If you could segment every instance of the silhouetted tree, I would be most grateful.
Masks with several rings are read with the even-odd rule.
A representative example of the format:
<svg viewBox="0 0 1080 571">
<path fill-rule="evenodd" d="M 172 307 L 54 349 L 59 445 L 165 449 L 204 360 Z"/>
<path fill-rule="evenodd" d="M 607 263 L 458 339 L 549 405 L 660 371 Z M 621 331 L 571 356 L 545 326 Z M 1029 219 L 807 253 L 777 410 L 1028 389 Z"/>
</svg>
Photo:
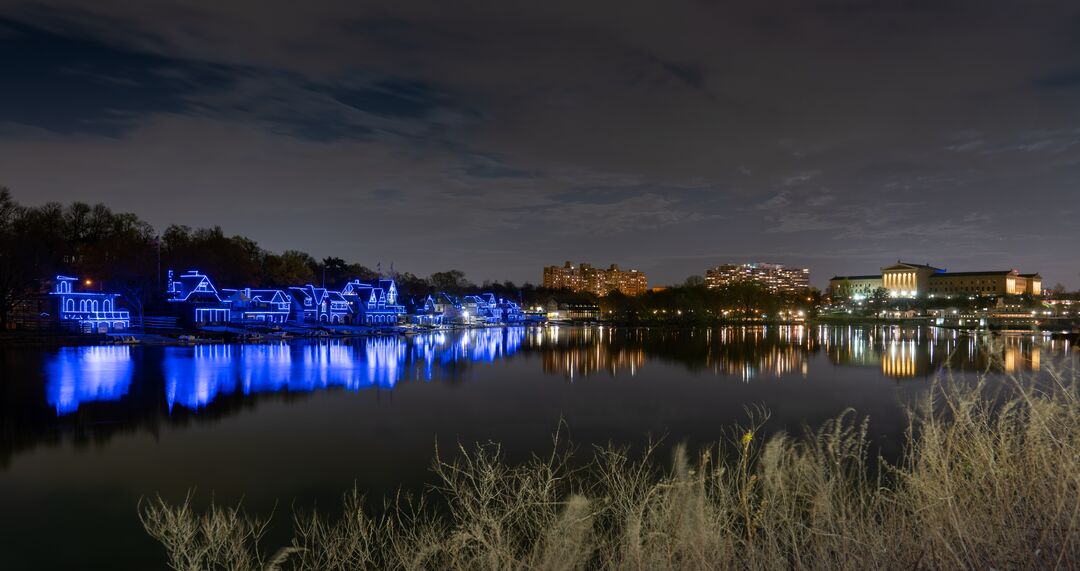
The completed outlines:
<svg viewBox="0 0 1080 571">
<path fill-rule="evenodd" d="M 313 283 L 315 279 L 314 268 L 318 265 L 309 254 L 294 250 L 286 250 L 279 255 L 270 254 L 265 257 L 262 269 L 261 282 L 268 287 L 284 287 L 294 285 L 301 285 Z"/>
<path fill-rule="evenodd" d="M 446 271 L 433 273 L 429 278 L 429 283 L 435 290 L 459 293 L 473 285 L 465 279 L 465 272 L 454 269 Z"/>
</svg>

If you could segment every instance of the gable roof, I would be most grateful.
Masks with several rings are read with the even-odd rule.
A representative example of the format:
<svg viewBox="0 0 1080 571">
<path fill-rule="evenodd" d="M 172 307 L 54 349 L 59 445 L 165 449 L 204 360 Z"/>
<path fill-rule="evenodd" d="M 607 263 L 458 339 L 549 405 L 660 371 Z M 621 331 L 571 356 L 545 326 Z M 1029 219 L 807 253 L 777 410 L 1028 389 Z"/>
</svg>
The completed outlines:
<svg viewBox="0 0 1080 571">
<path fill-rule="evenodd" d="M 224 288 L 219 291 L 227 297 L 236 301 L 249 302 L 278 303 L 284 303 L 288 301 L 283 291 L 274 289 L 260 289 L 244 288 L 240 289 Z"/>
<path fill-rule="evenodd" d="M 168 301 L 189 301 L 194 294 L 200 294 L 196 297 L 211 296 L 217 301 L 222 301 L 218 292 L 209 277 L 200 273 L 196 270 L 191 270 L 172 280 L 169 293 L 175 296 Z"/>
<path fill-rule="evenodd" d="M 1014 270 L 996 270 L 992 271 L 981 271 L 959 272 L 946 272 L 939 277 L 950 277 L 973 276 L 980 276 L 995 275 L 993 276 L 1008 275 L 1016 272 Z"/>
<path fill-rule="evenodd" d="M 939 268 L 925 264 L 915 264 L 904 262 L 898 260 L 896 264 L 882 268 L 882 271 L 905 269 L 927 269 L 937 273 L 942 273 L 946 271 L 945 269 Z"/>
</svg>

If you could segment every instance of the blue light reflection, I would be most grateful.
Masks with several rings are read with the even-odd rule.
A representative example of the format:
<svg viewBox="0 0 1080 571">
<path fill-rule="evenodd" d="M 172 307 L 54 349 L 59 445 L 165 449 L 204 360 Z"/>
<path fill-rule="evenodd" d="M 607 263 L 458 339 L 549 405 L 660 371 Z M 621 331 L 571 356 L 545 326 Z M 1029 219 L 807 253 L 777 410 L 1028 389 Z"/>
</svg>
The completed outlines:
<svg viewBox="0 0 1080 571">
<path fill-rule="evenodd" d="M 307 392 L 335 387 L 356 391 L 372 387 L 391 389 L 403 378 L 433 379 L 433 369 L 461 361 L 491 362 L 514 353 L 520 348 L 525 335 L 524 328 L 469 330 L 453 340 L 443 333 L 421 335 L 411 339 L 395 337 L 376 337 L 357 342 L 332 341 L 306 344 L 252 345 L 203 345 L 190 348 L 168 347 L 163 361 L 166 400 L 170 412 L 179 406 L 189 409 L 202 409 L 220 396 L 239 393 L 246 395 L 270 392 Z"/>
<path fill-rule="evenodd" d="M 126 346 L 77 347 L 63 348 L 45 364 L 46 388 L 46 398 L 49 404 L 55 408 L 58 415 L 74 413 L 82 403 L 100 401 L 116 401 L 127 394 L 132 381 L 134 368 L 130 348 Z"/>
</svg>

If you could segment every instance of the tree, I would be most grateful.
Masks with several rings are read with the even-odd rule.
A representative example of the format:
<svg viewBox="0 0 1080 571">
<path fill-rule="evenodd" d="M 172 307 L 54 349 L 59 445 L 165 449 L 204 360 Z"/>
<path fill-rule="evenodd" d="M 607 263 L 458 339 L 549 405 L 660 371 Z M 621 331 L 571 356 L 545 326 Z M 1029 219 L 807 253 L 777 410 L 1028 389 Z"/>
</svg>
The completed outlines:
<svg viewBox="0 0 1080 571">
<path fill-rule="evenodd" d="M 219 287 L 243 287 L 258 284 L 263 272 L 263 265 L 266 254 L 253 240 L 240 236 L 226 237 L 220 227 L 206 228 L 192 230 L 188 227 L 174 225 L 166 229 L 162 236 L 163 262 L 170 268 L 180 270 L 197 269 L 210 276 Z"/>
<path fill-rule="evenodd" d="M 278 255 L 270 254 L 265 257 L 262 272 L 262 283 L 267 286 L 276 287 L 283 287 L 291 285 L 300 285 L 312 283 L 315 278 L 314 269 L 317 265 L 314 259 L 309 254 L 294 250 L 287 250 Z"/>
<path fill-rule="evenodd" d="M 19 252 L 18 239 L 15 229 L 23 209 L 12 199 L 9 189 L 0 186 L 0 329 L 6 329 L 9 325 L 11 311 L 25 296 L 27 291 L 32 287 L 35 277 L 30 273 L 31 269 Z"/>
<path fill-rule="evenodd" d="M 336 257 L 325 257 L 320 264 L 321 277 L 319 276 L 324 286 L 333 289 L 341 289 L 348 280 L 350 276 L 350 268 L 343 258 Z"/>
<path fill-rule="evenodd" d="M 696 287 L 701 287 L 706 285 L 705 278 L 699 275 L 690 275 L 683 283 L 683 287 L 691 288 Z"/>
<path fill-rule="evenodd" d="M 348 265 L 348 275 L 352 278 L 358 279 L 365 282 L 369 282 L 380 279 L 380 277 L 378 273 L 365 266 L 358 263 L 354 263 Z M 404 274 L 395 274 L 393 275 L 406 275 Z M 413 274 L 407 274 L 411 276 Z"/>
<path fill-rule="evenodd" d="M 80 275 L 88 278 L 120 294 L 141 323 L 145 313 L 145 307 L 155 298 L 162 295 L 160 279 L 158 272 L 158 240 L 152 227 L 132 213 L 115 214 L 101 204 L 87 212 L 82 204 L 75 203 L 66 208 L 64 218 L 68 224 L 78 224 L 77 228 L 68 227 L 68 236 L 76 241 L 68 245 L 70 250 L 77 253 L 75 267 Z"/>
<path fill-rule="evenodd" d="M 456 293 L 466 289 L 473 285 L 465 279 L 465 272 L 454 269 L 446 271 L 433 273 L 429 278 L 430 285 L 437 291 L 444 291 Z"/>
<path fill-rule="evenodd" d="M 410 297 L 419 297 L 434 292 L 428 280 L 425 279 L 408 272 L 400 273 L 394 275 L 399 296 L 403 298 Z M 370 279 L 365 277 L 360 273 L 360 279 Z"/>
<path fill-rule="evenodd" d="M 42 280 L 55 275 L 61 266 L 65 249 L 65 227 L 62 207 L 55 203 L 49 203 L 37 208 L 25 208 L 16 203 L 7 188 L 0 188 L 0 330 L 10 326 L 12 313 L 17 306 L 39 292 Z"/>
</svg>

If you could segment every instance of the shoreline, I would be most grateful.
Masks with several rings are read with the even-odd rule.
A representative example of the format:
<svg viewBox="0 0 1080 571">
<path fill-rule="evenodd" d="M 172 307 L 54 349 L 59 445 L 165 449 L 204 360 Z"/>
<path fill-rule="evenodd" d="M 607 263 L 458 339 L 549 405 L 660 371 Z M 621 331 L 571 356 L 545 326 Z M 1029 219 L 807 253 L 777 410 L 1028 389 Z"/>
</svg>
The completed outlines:
<svg viewBox="0 0 1080 571">
<path fill-rule="evenodd" d="M 885 319 L 864 317 L 854 318 L 823 318 L 819 317 L 798 321 L 763 321 L 717 320 L 705 322 L 672 322 L 579 321 L 536 323 L 513 325 L 460 325 L 429 328 L 396 326 L 374 328 L 359 326 L 310 327 L 290 326 L 277 330 L 262 331 L 230 327 L 222 327 L 161 333 L 130 332 L 107 334 L 78 334 L 56 331 L 12 331 L 0 332 L 0 347 L 68 347 L 114 345 L 173 346 L 190 346 L 212 344 L 253 344 L 335 339 L 340 340 L 379 337 L 405 337 L 432 332 L 515 327 L 602 327 L 684 328 L 707 327 L 869 326 L 904 326 L 927 327 L 966 332 L 1013 333 L 1044 333 L 1080 340 L 1080 332 L 1041 328 L 1019 329 L 961 327 L 935 324 L 926 318 Z"/>
</svg>

